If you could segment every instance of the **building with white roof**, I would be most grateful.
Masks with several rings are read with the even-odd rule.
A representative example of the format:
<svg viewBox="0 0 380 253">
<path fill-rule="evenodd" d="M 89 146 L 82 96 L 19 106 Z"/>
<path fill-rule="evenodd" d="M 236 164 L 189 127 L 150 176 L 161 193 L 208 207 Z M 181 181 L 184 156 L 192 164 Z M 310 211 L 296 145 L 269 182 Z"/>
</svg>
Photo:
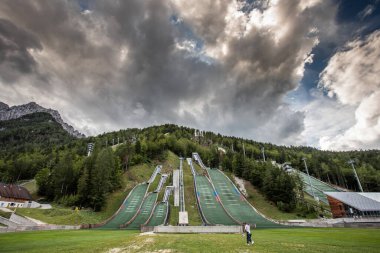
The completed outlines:
<svg viewBox="0 0 380 253">
<path fill-rule="evenodd" d="M 327 196 L 328 201 L 334 218 L 351 217 L 380 217 L 380 193 L 376 192 L 324 192 Z"/>
</svg>

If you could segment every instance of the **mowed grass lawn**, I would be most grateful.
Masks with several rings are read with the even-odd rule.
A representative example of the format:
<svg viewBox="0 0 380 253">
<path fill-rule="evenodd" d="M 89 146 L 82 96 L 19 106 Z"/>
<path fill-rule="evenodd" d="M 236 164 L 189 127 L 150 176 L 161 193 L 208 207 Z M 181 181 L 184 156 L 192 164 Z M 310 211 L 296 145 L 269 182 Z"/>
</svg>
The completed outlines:
<svg viewBox="0 0 380 253">
<path fill-rule="evenodd" d="M 368 253 L 380 251 L 380 230 L 376 229 L 314 228 L 297 228 L 293 229 L 270 229 L 256 230 L 252 233 L 256 244 L 248 247 L 245 243 L 245 238 L 238 234 L 154 234 L 142 235 L 135 231 L 98 231 L 90 230 L 68 231 L 44 231 L 0 234 L 0 252 L 115 252 L 219 252 L 338 252 L 346 253 L 355 252 L 363 252 Z"/>
</svg>

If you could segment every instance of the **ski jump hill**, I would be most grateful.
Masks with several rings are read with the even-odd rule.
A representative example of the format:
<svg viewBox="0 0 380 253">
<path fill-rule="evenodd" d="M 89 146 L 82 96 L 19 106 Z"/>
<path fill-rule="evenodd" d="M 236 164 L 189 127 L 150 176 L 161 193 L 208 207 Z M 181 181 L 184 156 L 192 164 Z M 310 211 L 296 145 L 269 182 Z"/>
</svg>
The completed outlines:
<svg viewBox="0 0 380 253">
<path fill-rule="evenodd" d="M 259 228 L 278 228 L 284 226 L 274 221 L 267 218 L 256 210 L 246 199 L 231 180 L 221 171 L 217 169 L 210 169 L 204 165 L 198 153 L 193 153 L 191 158 L 187 158 L 194 180 L 194 191 L 200 215 L 204 226 L 233 226 L 239 229 L 244 222 L 254 224 Z M 82 228 L 105 229 L 122 229 L 139 230 L 145 227 L 167 226 L 170 213 L 169 198 L 175 186 L 166 186 L 162 200 L 158 201 L 158 194 L 162 189 L 168 177 L 168 174 L 161 174 L 162 166 L 158 165 L 147 182 L 140 183 L 133 188 L 123 202 L 117 212 L 104 222 L 97 224 L 93 224 L 83 225 Z M 202 169 L 202 173 L 197 173 L 193 164 L 193 159 L 197 162 Z M 152 183 L 156 180 L 160 180 L 156 189 L 152 189 Z M 183 181 L 179 183 L 183 188 Z M 157 178 L 159 174 L 162 176 Z"/>
</svg>

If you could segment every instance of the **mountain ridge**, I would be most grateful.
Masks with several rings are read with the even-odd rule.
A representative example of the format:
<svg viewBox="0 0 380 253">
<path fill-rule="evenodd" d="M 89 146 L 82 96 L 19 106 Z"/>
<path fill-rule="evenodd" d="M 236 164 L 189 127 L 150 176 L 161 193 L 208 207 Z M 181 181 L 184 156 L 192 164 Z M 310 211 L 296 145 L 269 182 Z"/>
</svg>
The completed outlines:
<svg viewBox="0 0 380 253">
<path fill-rule="evenodd" d="M 42 112 L 49 113 L 63 128 L 67 132 L 71 135 L 77 138 L 84 138 L 85 135 L 76 130 L 70 125 L 64 122 L 57 110 L 49 109 L 43 107 L 34 102 L 30 102 L 26 104 L 11 106 L 10 108 L 7 104 L 0 101 L 0 121 L 10 120 L 19 118 L 26 115 L 38 112 Z"/>
</svg>

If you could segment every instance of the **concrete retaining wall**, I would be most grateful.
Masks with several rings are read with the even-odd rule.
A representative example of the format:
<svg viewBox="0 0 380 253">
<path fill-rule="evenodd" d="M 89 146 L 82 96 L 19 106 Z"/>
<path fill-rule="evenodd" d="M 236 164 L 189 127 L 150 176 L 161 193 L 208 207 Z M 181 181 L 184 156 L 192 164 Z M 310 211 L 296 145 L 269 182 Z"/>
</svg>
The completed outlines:
<svg viewBox="0 0 380 253">
<path fill-rule="evenodd" d="M 28 219 L 18 215 L 14 213 L 13 212 L 10 218 L 10 221 L 17 223 L 21 225 L 30 226 L 34 226 L 38 225 L 34 222 Z"/>
<path fill-rule="evenodd" d="M 242 233 L 242 226 L 155 226 L 153 230 L 154 233 L 227 233 L 229 234 L 234 233 L 232 234 Z"/>
<path fill-rule="evenodd" d="M 289 226 L 302 227 L 353 227 L 351 228 L 360 227 L 364 228 L 367 227 L 380 227 L 380 218 L 341 218 L 337 219 L 330 219 L 312 220 L 308 221 L 302 220 L 294 220 L 286 222 L 281 222 L 281 224 Z"/>
<path fill-rule="evenodd" d="M 12 232 L 31 231 L 50 230 L 73 230 L 80 229 L 80 226 L 76 226 L 58 225 L 48 225 L 44 226 L 26 226 L 8 227 L 4 227 L 6 228 L 0 227 L 0 233 Z"/>
<path fill-rule="evenodd" d="M 5 225 L 9 227 L 18 227 L 16 226 L 21 225 L 15 222 L 11 221 L 10 220 L 0 216 L 0 223 Z"/>
</svg>

